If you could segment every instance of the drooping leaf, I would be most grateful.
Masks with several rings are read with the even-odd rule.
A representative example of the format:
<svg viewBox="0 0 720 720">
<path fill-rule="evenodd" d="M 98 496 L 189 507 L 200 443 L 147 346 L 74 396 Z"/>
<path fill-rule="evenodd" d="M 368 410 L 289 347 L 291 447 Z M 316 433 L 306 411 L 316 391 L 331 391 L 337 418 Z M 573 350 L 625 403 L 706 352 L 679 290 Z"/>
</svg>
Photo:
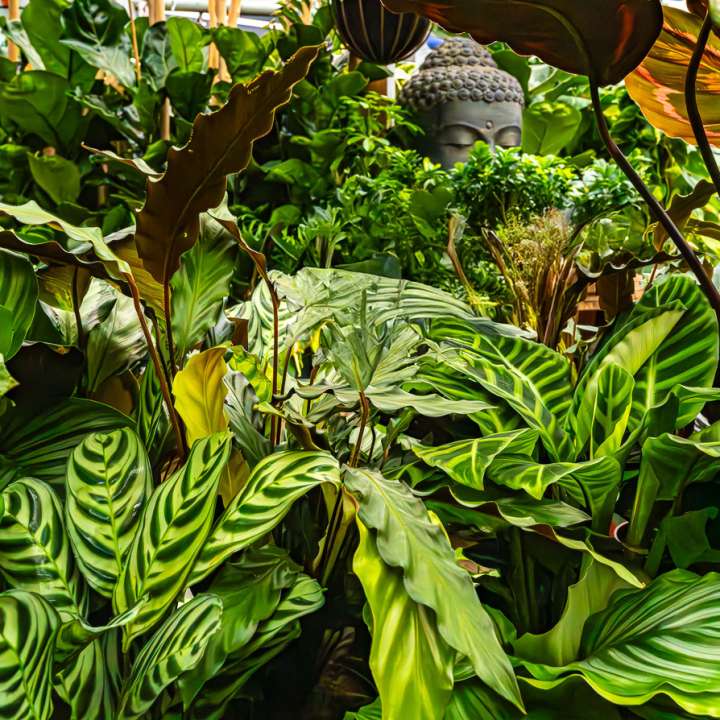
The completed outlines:
<svg viewBox="0 0 720 720">
<path fill-rule="evenodd" d="M 42 595 L 64 617 L 84 613 L 86 602 L 86 592 L 64 526 L 61 506 L 53 490 L 43 482 L 32 478 L 25 478 L 14 482 L 5 489 L 2 496 L 5 510 L 0 521 L 0 571 L 7 582 L 13 587 Z"/>
<path fill-rule="evenodd" d="M 402 569 L 387 565 L 380 555 L 372 532 L 358 521 L 360 543 L 353 560 L 353 569 L 362 584 L 372 615 L 372 643 L 369 662 L 382 704 L 382 720 L 401 720 L 409 716 L 421 720 L 438 720 L 443 718 L 453 685 L 454 650 L 443 638 L 438 629 L 435 615 L 430 608 L 413 600 L 404 587 Z"/>
<path fill-rule="evenodd" d="M 20 348 L 32 323 L 35 312 L 39 290 L 32 263 L 26 258 L 13 252 L 0 250 L 0 353 L 8 361 Z"/>
<path fill-rule="evenodd" d="M 41 595 L 20 590 L 12 590 L 0 594 L 0 699 L 0 716 L 9 720 L 49 720 L 53 711 L 51 692 L 52 651 L 55 633 L 59 624 L 57 612 Z"/>
<path fill-rule="evenodd" d="M 698 17 L 679 8 L 665 5 L 663 9 L 664 20 L 661 34 L 641 64 L 625 80 L 627 90 L 652 125 L 668 135 L 681 138 L 694 145 L 696 141 L 688 116 L 685 100 L 685 79 L 687 68 L 696 46 L 702 22 Z M 699 67 L 697 85 L 697 98 L 699 108 L 710 142 L 716 145 L 720 144 L 720 112 L 718 108 L 720 97 L 720 39 L 715 35 L 711 34 Z"/>
<path fill-rule="evenodd" d="M 117 720 L 137 720 L 144 718 L 164 689 L 183 673 L 192 669 L 201 659 L 206 647 L 212 636 L 221 627 L 222 615 L 222 601 L 214 595 L 200 594 L 184 604 L 160 627 L 143 648 L 134 663 L 130 674 L 123 686 L 117 710 Z"/>
<path fill-rule="evenodd" d="M 327 482 L 338 485 L 340 481 L 338 462 L 330 455 L 322 452 L 288 451 L 270 455 L 255 466 L 246 483 L 226 509 L 213 528 L 197 560 L 188 584 L 192 585 L 198 582 L 231 555 L 249 546 L 272 530 L 285 516 L 294 502 L 313 488 Z"/>
<path fill-rule="evenodd" d="M 231 92 L 226 105 L 215 113 L 197 116 L 190 141 L 184 148 L 169 150 L 166 173 L 158 180 L 148 179 L 146 203 L 137 218 L 136 241 L 139 254 L 146 268 L 159 283 L 167 283 L 179 266 L 181 255 L 195 243 L 199 230 L 199 213 L 219 206 L 224 195 L 227 174 L 243 170 L 250 160 L 253 142 L 271 129 L 276 108 L 289 101 L 293 86 L 303 78 L 317 55 L 317 48 L 302 48 L 279 72 L 267 72 L 248 85 L 236 85 Z"/>
<path fill-rule="evenodd" d="M 185 581 L 211 527 L 218 484 L 228 458 L 230 442 L 227 434 L 217 434 L 201 440 L 194 445 L 184 466 L 155 489 L 144 509 L 140 525 L 135 535 L 113 593 L 113 607 L 117 613 L 126 611 L 147 594 L 149 599 L 135 621 L 124 628 L 124 650 L 128 647 L 131 640 L 150 629 L 157 623 L 185 585 Z"/>
<path fill-rule="evenodd" d="M 536 55 L 549 64 L 575 74 L 588 75 L 600 84 L 615 84 L 636 67 L 648 51 L 659 34 L 662 23 L 662 12 L 659 0 L 594 0 L 579 4 L 571 0 L 416 0 L 384 0 L 384 4 L 394 12 L 412 12 L 426 16 L 452 32 L 468 32 L 482 45 L 498 41 L 506 42 L 516 52 L 522 55 Z"/>
<path fill-rule="evenodd" d="M 558 667 L 528 663 L 523 663 L 535 679 L 534 684 L 543 687 L 555 686 L 578 674 L 600 695 L 618 705 L 641 705 L 660 694 L 667 695 L 683 709 L 695 715 L 717 717 L 719 713 L 720 671 L 709 639 L 718 633 L 718 616 L 714 609 L 720 596 L 720 577 L 714 572 L 701 577 L 682 570 L 676 570 L 658 578 L 645 589 L 616 593 L 605 610 L 593 616 L 586 624 L 577 661 Z"/>
<path fill-rule="evenodd" d="M 492 620 L 478 599 L 469 575 L 456 564 L 454 553 L 444 532 L 431 521 L 421 501 L 402 482 L 386 480 L 380 473 L 369 470 L 348 469 L 345 476 L 345 485 L 360 502 L 359 517 L 365 526 L 375 531 L 378 552 L 386 564 L 402 570 L 404 587 L 412 600 L 433 610 L 441 637 L 452 648 L 470 658 L 476 674 L 500 695 L 521 708 L 522 703 L 514 674 L 498 640 Z"/>
<path fill-rule="evenodd" d="M 89 584 L 98 592 L 111 598 L 113 588 L 122 569 L 123 560 L 138 525 L 141 511 L 152 491 L 152 473 L 146 452 L 135 432 L 128 427 L 106 433 L 91 433 L 71 453 L 67 470 L 67 496 L 65 515 L 69 536 L 81 570 Z"/>
</svg>

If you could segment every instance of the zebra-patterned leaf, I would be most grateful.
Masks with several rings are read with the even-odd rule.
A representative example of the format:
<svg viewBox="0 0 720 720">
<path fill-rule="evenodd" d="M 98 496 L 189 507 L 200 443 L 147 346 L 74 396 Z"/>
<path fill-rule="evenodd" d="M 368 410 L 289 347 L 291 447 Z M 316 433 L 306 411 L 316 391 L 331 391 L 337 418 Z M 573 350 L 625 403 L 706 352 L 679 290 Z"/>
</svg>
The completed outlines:
<svg viewBox="0 0 720 720">
<path fill-rule="evenodd" d="M 652 286 L 635 306 L 626 320 L 618 325 L 611 336 L 594 356 L 579 381 L 574 401 L 575 413 L 583 401 L 583 394 L 595 392 L 599 369 L 610 362 L 625 368 L 634 378 L 633 400 L 628 429 L 632 430 L 640 426 L 649 409 L 663 402 L 667 396 L 677 385 L 707 387 L 712 385 L 718 363 L 718 319 L 702 292 L 691 278 L 681 275 L 672 275 Z M 681 427 L 692 421 L 704 404 L 703 400 L 683 403 L 676 427 Z"/>
<path fill-rule="evenodd" d="M 210 534 L 198 558 L 189 581 L 190 585 L 197 583 L 231 555 L 247 547 L 271 531 L 285 516 L 295 501 L 316 486 L 328 482 L 338 485 L 340 481 L 338 462 L 329 454 L 322 452 L 288 451 L 269 456 L 256 465 L 244 486 L 225 510 Z"/>
<path fill-rule="evenodd" d="M 107 404 L 79 398 L 71 398 L 61 402 L 40 414 L 35 407 L 13 413 L 11 420 L 0 432 L 0 452 L 17 470 L 16 476 L 34 477 L 64 488 L 67 462 L 69 455 L 82 438 L 90 432 L 107 432 L 118 428 L 131 426 L 133 421 Z"/>
<path fill-rule="evenodd" d="M 579 675 L 601 696 L 618 705 L 632 706 L 644 704 L 657 695 L 666 695 L 689 713 L 705 717 L 720 717 L 720 664 L 717 660 L 717 646 L 714 640 L 720 632 L 720 615 L 716 612 L 720 598 L 720 574 L 709 573 L 703 577 L 681 570 L 675 570 L 658 578 L 645 589 L 619 592 L 614 595 L 606 609 L 590 618 L 585 625 L 578 661 L 557 667 L 523 662 L 539 687 L 553 687 Z"/>
<path fill-rule="evenodd" d="M 603 365 L 598 372 L 597 385 L 597 392 L 584 394 L 575 422 L 576 430 L 575 440 L 577 453 L 582 452 L 589 441 L 589 455 L 591 459 L 613 454 L 620 448 L 630 415 L 634 382 L 632 375 L 625 369 L 610 362 Z"/>
<path fill-rule="evenodd" d="M 443 530 L 432 522 L 421 500 L 415 497 L 403 482 L 388 480 L 378 473 L 370 470 L 348 469 L 345 476 L 345 485 L 359 501 L 359 517 L 365 526 L 376 531 L 377 550 L 385 563 L 402 571 L 405 590 L 412 600 L 434 610 L 440 635 L 447 644 L 469 658 L 477 675 L 500 695 L 522 709 L 522 702 L 514 673 L 497 637 L 493 622 L 476 595 L 471 578 L 456 562 L 454 552 Z"/>
<path fill-rule="evenodd" d="M 146 506 L 114 591 L 113 603 L 116 613 L 122 613 L 134 605 L 145 595 L 149 596 L 136 620 L 125 627 L 123 644 L 126 651 L 132 639 L 146 632 L 158 622 L 184 586 L 187 577 L 211 527 L 218 485 L 229 456 L 230 438 L 228 434 L 217 433 L 195 443 L 184 466 L 155 489 Z"/>
<path fill-rule="evenodd" d="M 160 627 L 143 648 L 134 663 L 130 674 L 123 687 L 116 716 L 117 720 L 135 720 L 148 717 L 148 712 L 164 689 L 181 675 L 195 667 L 200 660 L 211 637 L 221 627 L 222 605 L 220 599 L 213 595 L 201 594 L 184 604 Z"/>
<path fill-rule="evenodd" d="M 369 663 L 381 699 L 383 720 L 402 720 L 410 717 L 417 720 L 435 720 L 443 717 L 453 686 L 454 649 L 447 644 L 438 630 L 436 617 L 430 608 L 413 600 L 404 587 L 402 570 L 386 564 L 380 555 L 373 533 L 358 521 L 360 543 L 353 560 L 353 569 L 362 584 L 372 616 L 372 641 Z"/>
<path fill-rule="evenodd" d="M 9 359 L 19 350 L 32 323 L 36 308 L 39 290 L 32 263 L 24 256 L 5 250 L 0 250 L 0 354 Z"/>
<path fill-rule="evenodd" d="M 478 490 L 482 490 L 485 473 L 495 458 L 503 454 L 530 455 L 536 445 L 538 434 L 536 430 L 525 429 L 468 440 L 462 440 L 438 446 L 413 445 L 412 449 L 415 454 L 428 465 L 441 469 L 456 482 Z"/>
<path fill-rule="evenodd" d="M 71 617 L 84 612 L 86 597 L 85 588 L 76 564 L 64 526 L 61 505 L 50 486 L 36 479 L 24 478 L 9 485 L 3 493 L 5 511 L 0 521 L 0 571 L 9 584 L 17 588 L 37 593 L 49 601 L 62 616 Z"/>
<path fill-rule="evenodd" d="M 47 720 L 52 715 L 51 690 L 51 675 L 54 638 L 59 622 L 58 614 L 49 603 L 39 595 L 19 590 L 12 590 L 0 594 L 0 716 L 5 720 Z"/>
<path fill-rule="evenodd" d="M 91 587 L 104 596 L 111 597 L 117 579 L 122 569 L 123 559 L 132 540 L 146 499 L 152 491 L 152 473 L 147 455 L 136 433 L 128 427 L 107 433 L 91 433 L 74 450 L 68 463 L 67 474 L 67 498 L 65 508 L 65 519 L 70 539 L 82 572 Z"/>
</svg>

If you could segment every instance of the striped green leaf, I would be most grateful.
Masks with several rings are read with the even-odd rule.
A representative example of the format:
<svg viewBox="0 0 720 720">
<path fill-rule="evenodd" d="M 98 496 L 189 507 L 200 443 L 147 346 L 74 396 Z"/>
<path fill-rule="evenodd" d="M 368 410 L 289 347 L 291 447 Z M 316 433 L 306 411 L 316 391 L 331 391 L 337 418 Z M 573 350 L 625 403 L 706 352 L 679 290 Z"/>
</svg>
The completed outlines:
<svg viewBox="0 0 720 720">
<path fill-rule="evenodd" d="M 428 465 L 441 469 L 456 482 L 471 488 L 482 490 L 486 471 L 496 457 L 505 454 L 530 455 L 535 447 L 538 435 L 537 431 L 526 429 L 467 440 L 462 440 L 438 446 L 413 445 L 412 449 L 415 454 Z"/>
<path fill-rule="evenodd" d="M 419 720 L 437 720 L 443 717 L 453 686 L 454 649 L 442 638 L 435 615 L 430 608 L 413 600 L 403 584 L 403 574 L 400 569 L 387 565 L 380 555 L 372 532 L 359 522 L 360 543 L 353 560 L 353 569 L 362 584 L 372 617 L 372 641 L 369 663 L 381 699 L 383 720 L 402 720 L 409 717 Z"/>
<path fill-rule="evenodd" d="M 452 648 L 470 658 L 476 674 L 499 694 L 521 708 L 522 703 L 514 674 L 497 636 L 491 619 L 477 597 L 470 576 L 455 562 L 455 555 L 443 530 L 432 522 L 421 500 L 415 497 L 403 482 L 388 480 L 378 473 L 370 470 L 348 469 L 345 476 L 345 485 L 359 501 L 359 518 L 366 527 L 375 531 L 378 551 L 385 563 L 402 571 L 404 587 L 412 600 L 433 610 L 437 618 L 438 629 L 444 641 Z"/>
<path fill-rule="evenodd" d="M 143 648 L 133 664 L 131 672 L 123 686 L 116 716 L 117 720 L 135 720 L 148 717 L 148 713 L 163 690 L 181 675 L 195 667 L 202 657 L 206 647 L 213 634 L 220 629 L 222 618 L 222 603 L 215 595 L 201 594 L 184 604 L 160 627 Z"/>
<path fill-rule="evenodd" d="M 142 376 L 134 414 L 136 431 L 149 455 L 153 466 L 157 464 L 162 454 L 164 444 L 170 431 L 170 423 L 167 415 L 161 390 L 153 365 L 149 362 Z"/>
<path fill-rule="evenodd" d="M 32 323 L 37 304 L 39 290 L 32 263 L 26 257 L 0 248 L 0 354 L 9 360 L 19 350 Z"/>
<path fill-rule="evenodd" d="M 52 604 L 61 615 L 67 617 L 83 614 L 87 597 L 84 584 L 80 574 L 65 530 L 61 505 L 50 486 L 36 479 L 26 478 L 11 483 L 3 493 L 5 511 L 0 521 L 0 572 L 11 586 L 39 594 Z"/>
<path fill-rule="evenodd" d="M 0 594 L 0 716 L 5 720 L 47 720 L 52 715 L 51 688 L 51 675 L 54 638 L 59 622 L 59 617 L 51 605 L 41 596 L 20 590 L 12 590 Z"/>
<path fill-rule="evenodd" d="M 65 519 L 70 539 L 82 572 L 91 587 L 104 596 L 110 597 L 122 568 L 124 556 L 129 547 L 140 519 L 140 514 L 152 490 L 152 473 L 147 455 L 136 433 L 131 428 L 123 428 L 107 433 L 91 433 L 72 451 L 67 470 L 67 498 L 65 508 Z"/>
<path fill-rule="evenodd" d="M 597 392 L 584 394 L 575 421 L 575 443 L 577 452 L 581 453 L 589 443 L 588 455 L 591 459 L 613 454 L 620 449 L 630 415 L 634 385 L 633 377 L 628 371 L 609 361 L 598 370 L 597 383 Z"/>
<path fill-rule="evenodd" d="M 657 695 L 666 695 L 689 713 L 707 717 L 720 717 L 720 667 L 714 640 L 720 632 L 720 616 L 716 610 L 720 601 L 720 575 L 712 572 L 702 577 L 683 570 L 675 570 L 658 578 L 645 589 L 615 593 L 605 610 L 591 617 L 585 625 L 578 660 L 560 667 L 523 662 L 539 687 L 553 687 L 573 676 L 580 676 L 601 696 L 618 705 L 631 706 L 642 705 Z"/>
<path fill-rule="evenodd" d="M 264 459 L 255 466 L 246 483 L 226 509 L 213 528 L 198 558 L 189 581 L 190 586 L 197 583 L 230 556 L 249 546 L 270 532 L 285 516 L 295 501 L 312 489 L 323 483 L 328 482 L 338 485 L 340 481 L 338 462 L 329 454 L 322 452 L 289 451 L 274 454 Z"/>
<path fill-rule="evenodd" d="M 125 612 L 147 594 L 150 598 L 144 605 L 136 620 L 125 627 L 123 645 L 126 652 L 132 639 L 146 632 L 159 621 L 181 591 L 211 527 L 219 481 L 229 458 L 230 438 L 227 433 L 217 433 L 195 443 L 184 466 L 156 488 L 147 503 L 114 591 L 113 604 L 116 613 Z"/>
<path fill-rule="evenodd" d="M 108 405 L 86 399 L 72 398 L 63 401 L 44 412 L 38 413 L 37 408 L 29 408 L 13 413 L 9 423 L 0 432 L 0 453 L 16 470 L 16 476 L 34 477 L 64 489 L 67 462 L 71 452 L 84 436 L 91 432 L 107 432 L 118 428 L 132 426 L 132 420 Z"/>
<path fill-rule="evenodd" d="M 641 425 L 644 417 L 650 408 L 663 402 L 670 391 L 678 385 L 702 387 L 711 387 L 718 363 L 718 322 L 714 312 L 695 282 L 689 276 L 671 275 L 646 292 L 625 321 L 618 324 L 611 336 L 593 357 L 578 383 L 574 404 L 576 414 L 585 394 L 595 392 L 600 368 L 607 363 L 615 363 L 633 375 L 635 381 L 631 414 L 628 427 L 632 430 Z M 678 417 L 676 427 L 681 427 L 692 421 L 704 403 L 700 400 L 684 404 L 682 414 Z"/>
</svg>

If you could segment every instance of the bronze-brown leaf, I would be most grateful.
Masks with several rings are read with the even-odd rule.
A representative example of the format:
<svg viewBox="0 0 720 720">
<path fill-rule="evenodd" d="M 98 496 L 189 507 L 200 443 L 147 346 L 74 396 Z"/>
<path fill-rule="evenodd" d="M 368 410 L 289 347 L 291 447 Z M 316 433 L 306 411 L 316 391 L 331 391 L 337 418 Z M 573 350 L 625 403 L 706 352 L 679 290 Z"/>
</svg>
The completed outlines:
<svg viewBox="0 0 720 720">
<path fill-rule="evenodd" d="M 388 9 L 398 12 L 414 12 L 428 17 L 452 32 L 467 32 L 482 44 L 504 41 L 520 54 L 535 55 L 547 63 L 572 73 L 587 75 L 600 85 L 618 83 L 641 62 L 659 34 L 662 23 L 662 8 L 659 0 L 382 0 Z"/>
<path fill-rule="evenodd" d="M 277 72 L 267 71 L 248 84 L 238 84 L 231 90 L 227 103 L 215 113 L 197 115 L 190 140 L 183 148 L 172 148 L 168 154 L 167 171 L 158 179 L 148 178 L 146 203 L 137 218 L 136 241 L 138 253 L 147 269 L 158 282 L 166 284 L 179 266 L 180 256 L 194 244 L 199 233 L 199 213 L 220 205 L 225 192 L 227 175 L 243 170 L 250 161 L 253 143 L 271 130 L 276 110 L 290 100 L 293 87 L 304 78 L 318 53 L 318 46 L 303 47 Z"/>
<path fill-rule="evenodd" d="M 652 125 L 670 136 L 681 138 L 690 143 L 696 142 L 688 117 L 684 94 L 684 87 L 687 68 L 695 48 L 702 21 L 694 15 L 679 9 L 665 7 L 662 33 L 648 55 L 639 67 L 626 78 L 626 88 Z M 698 72 L 697 89 L 697 100 L 710 142 L 720 146 L 720 39 L 711 35 Z"/>
</svg>

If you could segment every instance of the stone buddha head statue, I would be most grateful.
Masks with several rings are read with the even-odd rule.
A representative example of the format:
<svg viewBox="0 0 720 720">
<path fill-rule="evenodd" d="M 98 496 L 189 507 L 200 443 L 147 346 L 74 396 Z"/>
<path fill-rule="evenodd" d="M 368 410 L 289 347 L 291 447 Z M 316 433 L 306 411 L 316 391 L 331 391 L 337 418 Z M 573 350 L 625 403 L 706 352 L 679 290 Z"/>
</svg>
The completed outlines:
<svg viewBox="0 0 720 720">
<path fill-rule="evenodd" d="M 487 50 L 469 38 L 454 37 L 446 40 L 429 54 L 419 69 L 400 91 L 399 102 L 414 111 L 416 122 L 425 132 L 417 141 L 417 149 L 434 161 L 449 169 L 456 163 L 466 161 L 473 146 L 478 141 L 485 141 L 493 151 L 495 147 L 512 147 L 521 145 L 522 115 L 524 100 L 523 90 L 516 78 L 499 68 Z"/>
</svg>

